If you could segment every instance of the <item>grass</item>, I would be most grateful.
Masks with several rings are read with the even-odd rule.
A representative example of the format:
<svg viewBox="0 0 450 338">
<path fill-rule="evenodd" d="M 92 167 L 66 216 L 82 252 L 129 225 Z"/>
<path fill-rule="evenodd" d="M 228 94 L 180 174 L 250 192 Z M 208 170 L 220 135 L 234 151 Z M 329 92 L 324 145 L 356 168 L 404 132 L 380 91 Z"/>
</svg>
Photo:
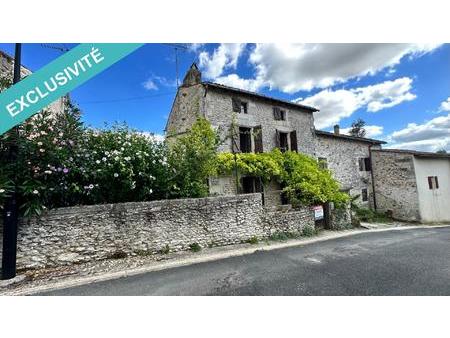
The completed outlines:
<svg viewBox="0 0 450 338">
<path fill-rule="evenodd" d="M 278 231 L 269 236 L 268 240 L 277 241 L 286 241 L 290 239 L 294 239 L 302 237 L 311 237 L 317 235 L 320 231 L 311 226 L 305 226 L 300 232 Z"/>
<path fill-rule="evenodd" d="M 366 208 L 357 208 L 354 210 L 356 216 L 359 221 L 371 223 L 388 223 L 392 221 L 393 220 L 386 215 L 386 214 L 378 212 L 374 210 Z"/>
<path fill-rule="evenodd" d="M 168 244 L 166 244 L 164 248 L 159 251 L 161 254 L 165 254 L 166 255 L 170 253 L 170 248 Z"/>
<path fill-rule="evenodd" d="M 249 238 L 246 242 L 250 244 L 258 244 L 259 242 L 258 238 L 256 236 L 252 236 L 254 237 Z"/>
<path fill-rule="evenodd" d="M 193 243 L 189 245 L 190 250 L 193 252 L 197 252 L 201 251 L 202 248 L 201 247 L 198 243 Z"/>
</svg>

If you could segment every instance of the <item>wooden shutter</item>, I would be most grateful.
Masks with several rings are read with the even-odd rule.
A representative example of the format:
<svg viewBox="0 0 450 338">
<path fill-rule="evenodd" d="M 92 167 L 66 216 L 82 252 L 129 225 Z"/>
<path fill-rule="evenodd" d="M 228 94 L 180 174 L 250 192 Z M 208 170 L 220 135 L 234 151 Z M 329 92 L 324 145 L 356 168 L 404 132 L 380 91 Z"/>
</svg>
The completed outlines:
<svg viewBox="0 0 450 338">
<path fill-rule="evenodd" d="M 297 134 L 295 130 L 290 133 L 290 137 L 291 149 L 289 150 L 293 151 L 298 152 L 297 135 Z"/>
<path fill-rule="evenodd" d="M 273 111 L 274 119 L 276 120 L 280 120 L 280 109 L 277 107 L 273 107 Z"/>
<path fill-rule="evenodd" d="M 240 99 L 236 98 L 232 98 L 232 106 L 233 112 L 235 112 L 239 113 L 241 108 L 241 103 Z"/>
<path fill-rule="evenodd" d="M 359 163 L 359 171 L 364 171 L 364 159 L 362 158 L 360 158 L 358 159 Z"/>
<path fill-rule="evenodd" d="M 280 133 L 277 129 L 276 131 L 275 140 L 275 144 L 278 149 L 280 149 Z"/>
<path fill-rule="evenodd" d="M 262 128 L 261 126 L 257 126 L 253 128 L 254 140 L 254 145 L 255 153 L 262 153 L 263 151 L 263 145 L 262 132 Z"/>
</svg>

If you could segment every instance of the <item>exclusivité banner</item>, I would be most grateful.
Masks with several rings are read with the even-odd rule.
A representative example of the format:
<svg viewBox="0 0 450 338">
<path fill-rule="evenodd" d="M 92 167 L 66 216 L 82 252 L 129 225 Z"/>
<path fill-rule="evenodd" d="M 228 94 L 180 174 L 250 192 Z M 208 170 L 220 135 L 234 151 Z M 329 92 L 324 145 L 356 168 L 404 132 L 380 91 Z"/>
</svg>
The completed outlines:
<svg viewBox="0 0 450 338">
<path fill-rule="evenodd" d="M 0 95 L 0 136 L 15 126 L 21 123 L 47 106 L 126 56 L 143 45 L 134 43 L 118 44 L 96 44 L 87 43 L 79 45 L 55 60 L 11 87 L 4 91 Z"/>
</svg>

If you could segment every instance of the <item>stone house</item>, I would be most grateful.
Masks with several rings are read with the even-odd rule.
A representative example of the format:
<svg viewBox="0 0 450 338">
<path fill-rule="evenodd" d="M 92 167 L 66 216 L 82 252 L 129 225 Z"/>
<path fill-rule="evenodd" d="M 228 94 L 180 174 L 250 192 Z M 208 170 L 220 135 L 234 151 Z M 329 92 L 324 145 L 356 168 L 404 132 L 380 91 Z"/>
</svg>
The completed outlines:
<svg viewBox="0 0 450 338">
<path fill-rule="evenodd" d="M 373 174 L 371 166 L 371 158 L 372 150 L 377 149 L 381 149 L 381 145 L 387 143 L 383 141 L 367 138 L 357 137 L 341 134 L 338 125 L 336 125 L 333 132 L 329 132 L 316 130 L 316 155 L 320 164 L 324 167 L 330 169 L 334 177 L 341 185 L 341 189 L 348 192 L 353 196 L 359 196 L 358 200 L 361 205 L 368 207 L 373 207 L 373 186 L 372 182 Z"/>
<path fill-rule="evenodd" d="M 373 149 L 372 154 L 372 162 L 374 177 L 375 197 L 376 209 L 390 214 L 395 218 L 408 221 L 429 222 L 450 222 L 450 154 L 441 154 L 406 150 L 384 149 Z"/>
<path fill-rule="evenodd" d="M 265 152 L 278 148 L 282 151 L 289 150 L 298 151 L 320 159 L 322 164 L 328 166 L 345 191 L 361 196 L 361 201 L 366 204 L 371 194 L 370 151 L 372 147 L 379 147 L 385 142 L 371 139 L 354 137 L 338 134 L 338 126 L 335 133 L 331 133 L 315 130 L 313 113 L 318 111 L 318 109 L 240 89 L 209 82 L 202 82 L 200 72 L 194 63 L 187 73 L 176 95 L 166 126 L 167 141 L 188 131 L 199 115 L 206 118 L 219 133 L 223 142 L 219 147 L 220 152 Z M 234 177 L 213 177 L 209 179 L 211 195 L 232 195 L 238 193 L 264 192 L 264 205 L 276 207 L 286 202 L 281 195 L 281 188 L 277 182 L 270 182 L 264 186 L 257 177 L 241 177 L 237 185 Z M 239 135 L 233 139 L 230 134 Z M 236 127 L 235 133 L 229 131 Z"/>
<path fill-rule="evenodd" d="M 0 76 L 5 77 L 12 79 L 13 78 L 14 58 L 6 53 L 0 50 Z M 64 111 L 66 96 L 59 99 L 52 103 L 47 107 L 51 112 L 55 114 Z M 28 68 L 22 65 L 21 68 L 21 78 L 24 78 L 32 74 L 32 71 Z"/>
</svg>

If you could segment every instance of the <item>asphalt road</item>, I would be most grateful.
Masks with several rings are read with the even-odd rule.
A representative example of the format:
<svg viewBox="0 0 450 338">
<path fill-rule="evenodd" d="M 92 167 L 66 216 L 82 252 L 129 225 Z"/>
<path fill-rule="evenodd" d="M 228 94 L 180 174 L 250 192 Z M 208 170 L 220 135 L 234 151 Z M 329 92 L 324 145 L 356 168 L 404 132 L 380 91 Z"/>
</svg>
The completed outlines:
<svg viewBox="0 0 450 338">
<path fill-rule="evenodd" d="M 268 251 L 263 251 L 248 255 L 176 268 L 49 292 L 42 295 L 450 295 L 450 227 L 380 232 L 372 232 L 301 246 Z"/>
</svg>

